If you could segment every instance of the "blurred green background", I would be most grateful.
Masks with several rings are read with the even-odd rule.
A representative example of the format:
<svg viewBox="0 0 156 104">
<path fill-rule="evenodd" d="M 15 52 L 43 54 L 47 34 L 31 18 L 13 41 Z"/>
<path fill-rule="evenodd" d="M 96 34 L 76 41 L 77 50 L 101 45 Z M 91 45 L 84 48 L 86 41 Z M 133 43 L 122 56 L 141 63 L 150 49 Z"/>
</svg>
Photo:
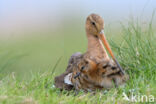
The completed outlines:
<svg viewBox="0 0 156 104">
<path fill-rule="evenodd" d="M 87 40 L 85 34 L 85 20 L 87 16 L 91 13 L 96 13 L 100 15 L 104 18 L 105 22 L 105 31 L 107 39 L 115 41 L 116 45 L 122 41 L 122 36 L 120 35 L 122 31 L 121 27 L 121 23 L 126 25 L 129 20 L 138 19 L 140 22 L 142 27 L 146 29 L 146 25 L 150 20 L 153 12 L 156 8 L 156 1 L 152 0 L 120 0 L 116 1 L 112 0 L 107 1 L 98 0 L 100 1 L 86 0 L 75 1 L 69 0 L 45 0 L 47 1 L 39 0 L 28 1 L 22 0 L 7 0 L 9 1 L 2 0 L 0 3 L 0 78 L 10 73 L 14 72 L 18 79 L 28 79 L 32 77 L 34 73 L 43 72 L 48 70 L 52 71 L 58 59 L 62 56 L 61 60 L 55 71 L 56 76 L 57 75 L 63 72 L 66 68 L 69 58 L 73 53 L 78 52 L 85 52 L 87 45 Z M 154 19 L 153 24 L 153 28 L 156 28 L 156 19 Z"/>
</svg>

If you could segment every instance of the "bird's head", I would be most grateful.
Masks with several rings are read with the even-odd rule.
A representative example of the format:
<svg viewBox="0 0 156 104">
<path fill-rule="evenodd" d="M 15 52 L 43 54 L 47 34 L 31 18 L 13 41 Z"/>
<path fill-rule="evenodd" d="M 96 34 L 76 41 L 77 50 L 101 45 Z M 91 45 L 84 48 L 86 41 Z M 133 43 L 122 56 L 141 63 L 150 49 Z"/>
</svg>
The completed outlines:
<svg viewBox="0 0 156 104">
<path fill-rule="evenodd" d="M 104 20 L 102 19 L 103 18 L 96 14 L 92 14 L 88 16 L 86 20 L 86 32 L 95 36 L 99 36 L 98 35 L 102 30 L 103 32 L 104 26 Z"/>
</svg>

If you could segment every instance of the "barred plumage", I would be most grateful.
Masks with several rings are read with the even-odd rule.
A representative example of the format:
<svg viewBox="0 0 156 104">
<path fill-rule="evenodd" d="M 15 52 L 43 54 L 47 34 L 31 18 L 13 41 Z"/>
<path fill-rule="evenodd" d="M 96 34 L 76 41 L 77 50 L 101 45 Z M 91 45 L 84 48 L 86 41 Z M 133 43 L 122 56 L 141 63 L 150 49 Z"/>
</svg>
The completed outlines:
<svg viewBox="0 0 156 104">
<path fill-rule="evenodd" d="M 128 76 L 124 75 L 122 75 L 119 69 L 115 64 L 113 61 L 103 60 L 99 63 L 96 63 L 92 60 L 86 59 L 82 59 L 77 68 L 78 69 L 73 70 L 71 82 L 72 82 L 74 87 L 78 90 L 82 89 L 86 91 L 95 91 L 97 89 L 109 89 L 115 86 L 117 87 L 118 86 L 125 83 L 125 82 L 128 78 Z M 80 75 L 76 78 L 74 78 L 75 75 L 80 72 Z"/>
</svg>

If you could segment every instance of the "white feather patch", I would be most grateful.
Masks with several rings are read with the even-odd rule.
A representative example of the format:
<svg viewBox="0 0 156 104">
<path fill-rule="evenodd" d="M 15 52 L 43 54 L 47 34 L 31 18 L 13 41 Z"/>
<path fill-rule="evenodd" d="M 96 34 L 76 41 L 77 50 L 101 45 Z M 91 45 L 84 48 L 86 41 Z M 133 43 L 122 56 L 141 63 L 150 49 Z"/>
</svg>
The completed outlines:
<svg viewBox="0 0 156 104">
<path fill-rule="evenodd" d="M 64 77 L 64 83 L 68 84 L 73 85 L 71 81 L 72 75 L 72 73 L 70 73 Z"/>
</svg>

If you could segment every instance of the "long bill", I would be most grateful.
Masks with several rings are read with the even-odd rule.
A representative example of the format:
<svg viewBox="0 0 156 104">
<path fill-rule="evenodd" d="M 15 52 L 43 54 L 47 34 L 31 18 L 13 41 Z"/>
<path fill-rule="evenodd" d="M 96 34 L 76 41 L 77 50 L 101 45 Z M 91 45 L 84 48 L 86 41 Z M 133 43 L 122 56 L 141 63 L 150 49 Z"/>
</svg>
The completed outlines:
<svg viewBox="0 0 156 104">
<path fill-rule="evenodd" d="M 116 59 L 108 43 L 104 34 L 104 33 L 103 29 L 98 35 L 100 39 L 104 45 L 108 52 L 110 54 L 112 58 L 116 63 L 120 70 L 122 74 L 125 74 L 124 70 L 122 68 L 119 63 Z"/>
</svg>

